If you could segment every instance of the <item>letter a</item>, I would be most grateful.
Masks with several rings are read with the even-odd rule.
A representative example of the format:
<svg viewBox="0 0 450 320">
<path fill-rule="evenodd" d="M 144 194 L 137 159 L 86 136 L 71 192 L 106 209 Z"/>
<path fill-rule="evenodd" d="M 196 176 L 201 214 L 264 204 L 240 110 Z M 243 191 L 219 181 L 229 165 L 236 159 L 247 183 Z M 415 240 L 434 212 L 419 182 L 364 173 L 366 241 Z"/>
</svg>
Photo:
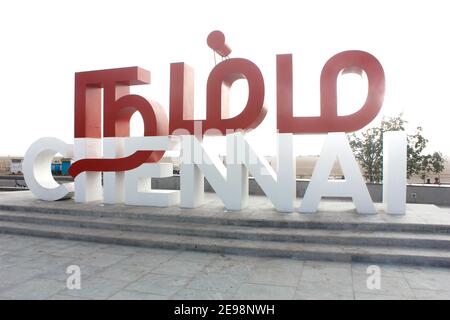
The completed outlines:
<svg viewBox="0 0 450 320">
<path fill-rule="evenodd" d="M 376 213 L 374 206 L 369 193 L 347 139 L 344 133 L 330 133 L 327 137 L 317 164 L 316 165 L 310 182 L 300 207 L 300 212 L 307 213 L 311 213 L 316 212 L 322 196 L 337 197 L 352 197 L 358 213 L 367 214 L 372 214 Z M 338 159 L 344 174 L 345 180 L 330 181 L 328 178 L 336 158 Z"/>
</svg>

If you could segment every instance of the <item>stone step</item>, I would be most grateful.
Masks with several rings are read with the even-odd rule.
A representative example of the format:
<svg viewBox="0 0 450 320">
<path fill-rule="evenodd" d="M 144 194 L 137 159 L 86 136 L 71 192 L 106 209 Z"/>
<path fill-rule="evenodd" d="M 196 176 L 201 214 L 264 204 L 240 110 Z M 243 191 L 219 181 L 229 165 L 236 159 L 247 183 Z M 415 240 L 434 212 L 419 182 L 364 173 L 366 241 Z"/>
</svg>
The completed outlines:
<svg viewBox="0 0 450 320">
<path fill-rule="evenodd" d="M 342 230 L 330 230 L 294 228 L 281 228 L 255 227 L 211 224 L 213 225 L 183 222 L 175 222 L 155 221 L 120 218 L 113 218 L 48 214 L 27 212 L 9 212 L 1 211 L 0 216 L 0 221 L 5 221 L 21 223 L 29 223 L 73 227 L 150 233 L 193 236 L 258 241 L 279 241 L 301 243 L 312 243 L 369 246 L 409 247 L 450 249 L 450 234 L 433 234 L 427 233 L 419 234 L 404 232 L 393 232 Z"/>
<path fill-rule="evenodd" d="M 365 247 L 346 245 L 318 244 L 309 244 L 272 241 L 255 241 L 189 236 L 185 236 L 165 234 L 152 234 L 146 233 L 61 226 L 23 223 L 0 221 L 0 233 L 4 233 L 84 241 L 113 244 L 183 250 L 192 250 L 208 252 L 261 256 L 282 257 L 306 260 L 349 261 L 372 263 L 393 263 L 450 267 L 450 251 L 437 249 L 402 248 Z"/>
<path fill-rule="evenodd" d="M 312 214 L 305 214 L 293 213 L 289 214 L 266 212 L 228 212 L 215 208 L 213 213 L 209 208 L 183 209 L 176 207 L 162 209 L 153 207 L 133 207 L 122 205 L 85 204 L 73 204 L 62 206 L 56 206 L 52 203 L 42 201 L 32 206 L 16 204 L 6 204 L 0 203 L 0 211 L 43 213 L 72 216 L 79 216 L 134 219 L 138 220 L 163 221 L 172 223 L 177 222 L 187 222 L 191 223 L 241 226 L 275 228 L 291 228 L 338 230 L 376 231 L 389 232 L 433 233 L 450 234 L 450 224 L 423 223 L 410 220 L 413 222 L 373 221 L 367 221 L 366 216 L 359 220 L 357 216 L 352 216 L 345 219 L 330 216 L 326 218 L 320 217 L 315 218 Z"/>
</svg>

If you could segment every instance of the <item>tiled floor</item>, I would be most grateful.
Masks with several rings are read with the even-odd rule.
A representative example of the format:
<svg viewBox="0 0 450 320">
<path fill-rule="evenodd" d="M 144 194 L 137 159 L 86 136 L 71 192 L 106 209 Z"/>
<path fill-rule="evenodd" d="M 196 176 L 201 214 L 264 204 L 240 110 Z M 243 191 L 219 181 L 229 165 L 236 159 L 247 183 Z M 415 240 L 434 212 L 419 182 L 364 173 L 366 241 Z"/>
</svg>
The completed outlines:
<svg viewBox="0 0 450 320">
<path fill-rule="evenodd" d="M 450 269 L 393 265 L 380 265 L 380 289 L 369 289 L 367 285 L 367 264 L 305 261 L 286 259 L 263 258 L 118 246 L 74 241 L 58 240 L 11 235 L 0 235 L 0 299 L 227 299 L 450 299 Z M 71 265 L 78 265 L 81 271 L 81 289 L 67 289 L 66 284 L 67 279 L 66 268 Z"/>
</svg>

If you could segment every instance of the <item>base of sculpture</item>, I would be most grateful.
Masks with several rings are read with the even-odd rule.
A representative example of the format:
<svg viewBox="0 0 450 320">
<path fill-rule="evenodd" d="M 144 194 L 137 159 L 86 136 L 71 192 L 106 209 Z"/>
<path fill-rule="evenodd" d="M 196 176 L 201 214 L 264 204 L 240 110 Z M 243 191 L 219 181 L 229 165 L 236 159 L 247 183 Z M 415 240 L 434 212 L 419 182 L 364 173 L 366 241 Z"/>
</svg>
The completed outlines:
<svg viewBox="0 0 450 320">
<path fill-rule="evenodd" d="M 442 266 L 450 267 L 450 213 L 433 205 L 408 204 L 406 215 L 398 216 L 382 213 L 380 204 L 375 205 L 380 214 L 373 215 L 358 215 L 351 201 L 337 201 L 325 200 L 321 202 L 318 214 L 278 213 L 265 196 L 251 196 L 248 209 L 240 211 L 226 211 L 216 195 L 207 193 L 205 205 L 195 209 L 184 209 L 177 207 L 162 208 L 118 205 L 107 205 L 98 203 L 80 204 L 70 200 L 51 202 L 37 200 L 29 191 L 0 193 L 0 233 L 6 233 L 128 245 L 262 256 L 286 257 L 311 260 L 350 261 L 381 263 L 397 263 Z"/>
</svg>

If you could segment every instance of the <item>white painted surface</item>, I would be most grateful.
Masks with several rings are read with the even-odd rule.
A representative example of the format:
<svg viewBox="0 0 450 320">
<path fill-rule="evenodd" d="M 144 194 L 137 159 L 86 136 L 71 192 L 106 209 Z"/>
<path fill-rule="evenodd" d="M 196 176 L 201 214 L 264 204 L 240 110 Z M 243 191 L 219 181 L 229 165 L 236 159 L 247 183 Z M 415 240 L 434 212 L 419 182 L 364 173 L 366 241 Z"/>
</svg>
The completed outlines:
<svg viewBox="0 0 450 320">
<path fill-rule="evenodd" d="M 103 172 L 103 191 L 104 203 L 109 204 L 114 204 L 123 203 L 124 199 L 124 172 Z M 103 139 L 103 158 L 120 158 L 124 157 L 124 137 L 108 137 Z"/>
<path fill-rule="evenodd" d="M 209 154 L 200 141 L 195 136 L 182 136 L 182 158 L 180 169 L 181 207 L 192 208 L 201 205 L 204 194 L 204 185 L 203 178 L 205 177 L 228 210 L 240 210 L 247 206 L 248 202 L 248 171 L 243 165 L 232 159 L 237 153 L 237 134 L 229 134 L 227 137 L 227 153 L 232 156 L 227 158 L 227 167 L 223 164 L 219 157 Z"/>
<path fill-rule="evenodd" d="M 407 175 L 407 137 L 405 131 L 392 131 L 383 133 L 383 202 L 385 211 L 390 214 L 405 214 L 406 210 L 406 197 Z"/>
<path fill-rule="evenodd" d="M 83 203 L 95 201 L 101 201 L 103 198 L 103 194 L 101 176 L 101 172 L 83 172 L 75 177 L 75 202 L 79 202 Z M 74 161 L 89 158 L 102 158 L 102 139 L 96 138 L 75 138 L 74 153 Z"/>
<path fill-rule="evenodd" d="M 124 177 L 124 203 L 130 205 L 153 206 L 162 207 L 175 205 L 179 203 L 181 193 L 177 190 L 156 190 L 151 188 L 151 178 L 158 178 L 169 177 L 173 176 L 173 164 L 169 163 L 159 163 L 146 163 L 132 170 L 126 171 Z M 139 137 L 125 138 L 124 145 L 125 156 L 129 156 L 139 150 L 172 150 L 177 144 L 178 138 L 169 136 L 154 136 L 152 137 Z"/>
<path fill-rule="evenodd" d="M 237 134 L 238 140 L 239 161 L 246 165 L 249 171 L 263 191 L 273 204 L 278 212 L 292 212 L 294 209 L 294 202 L 296 194 L 295 165 L 293 151 L 293 143 L 292 134 L 278 134 L 278 171 L 277 173 L 263 156 L 257 154 L 246 139 L 244 134 Z"/>
<path fill-rule="evenodd" d="M 74 187 L 73 183 L 58 184 L 53 177 L 51 171 L 51 164 L 54 157 L 58 152 L 65 157 L 73 157 L 73 145 L 67 144 L 63 141 L 56 138 L 48 137 L 46 138 L 42 138 L 33 143 L 26 152 L 23 164 L 23 173 L 26 184 L 32 193 L 41 200 L 53 201 L 71 197 L 73 195 Z"/>
<path fill-rule="evenodd" d="M 376 213 L 373 203 L 352 151 L 345 133 L 330 133 L 328 134 L 319 159 L 315 168 L 310 182 L 300 206 L 300 212 L 307 213 L 312 213 L 317 211 L 320 201 L 323 196 L 332 197 L 351 197 L 358 213 L 365 214 L 372 214 Z M 328 180 L 329 175 L 336 159 L 338 159 L 346 180 Z"/>
</svg>

